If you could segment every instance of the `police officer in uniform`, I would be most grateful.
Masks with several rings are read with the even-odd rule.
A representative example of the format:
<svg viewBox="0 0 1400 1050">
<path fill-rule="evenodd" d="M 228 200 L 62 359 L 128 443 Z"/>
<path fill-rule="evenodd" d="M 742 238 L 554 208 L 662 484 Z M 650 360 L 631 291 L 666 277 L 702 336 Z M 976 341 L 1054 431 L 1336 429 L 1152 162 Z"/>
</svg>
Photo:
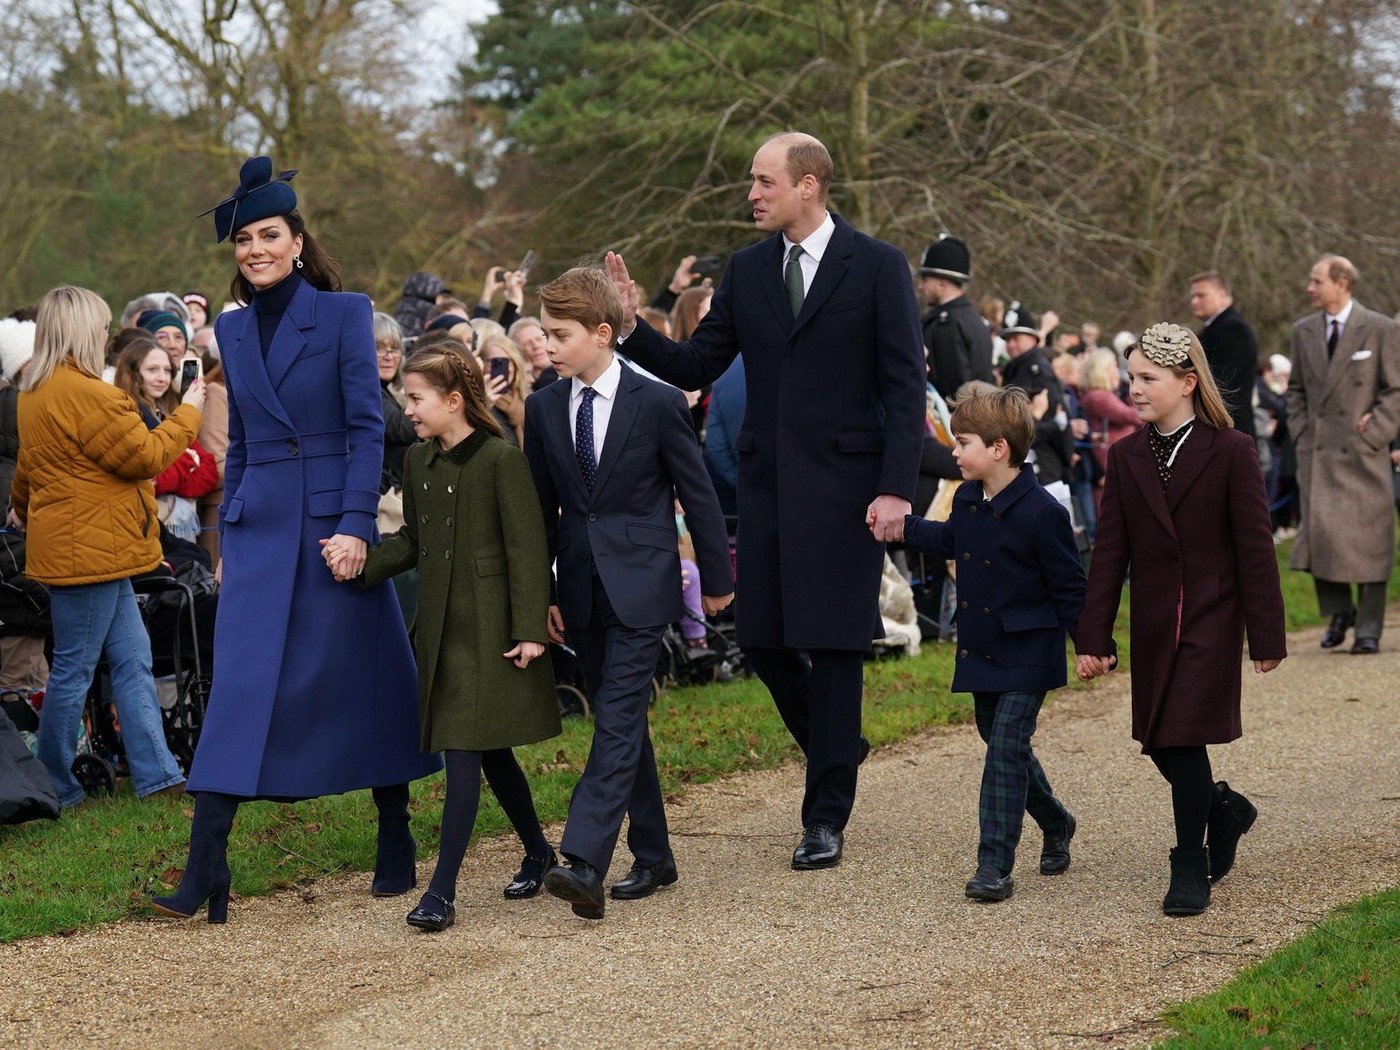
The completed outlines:
<svg viewBox="0 0 1400 1050">
<path fill-rule="evenodd" d="M 929 380 L 943 398 L 951 401 L 962 384 L 973 379 L 994 383 L 991 334 L 963 290 L 970 279 L 970 253 L 963 241 L 945 234 L 925 251 L 919 271 L 919 292 L 928 309 L 921 320 L 924 343 L 928 353 Z"/>
<path fill-rule="evenodd" d="M 1021 387 L 1031 397 L 1036 419 L 1035 439 L 1028 459 L 1043 487 L 1064 481 L 1067 493 L 1074 453 L 1073 440 L 1070 432 L 1064 391 L 1040 345 L 1040 336 L 1035 316 L 1018 301 L 1013 301 L 1005 312 L 1002 333 L 1010 359 L 1003 368 L 1003 386 Z M 1035 399 L 1042 392 L 1046 395 L 1043 411 Z"/>
</svg>

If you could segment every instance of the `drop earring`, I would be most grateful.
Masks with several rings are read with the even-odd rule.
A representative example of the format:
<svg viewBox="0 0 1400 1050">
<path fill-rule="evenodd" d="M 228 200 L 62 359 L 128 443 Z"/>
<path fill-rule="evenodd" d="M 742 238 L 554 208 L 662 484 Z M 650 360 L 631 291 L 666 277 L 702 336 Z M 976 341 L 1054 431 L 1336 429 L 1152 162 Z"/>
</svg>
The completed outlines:
<svg viewBox="0 0 1400 1050">
<path fill-rule="evenodd" d="M 302 259 L 300 255 L 294 256 L 294 261 L 295 267 L 299 270 L 303 268 L 304 264 Z"/>
</svg>

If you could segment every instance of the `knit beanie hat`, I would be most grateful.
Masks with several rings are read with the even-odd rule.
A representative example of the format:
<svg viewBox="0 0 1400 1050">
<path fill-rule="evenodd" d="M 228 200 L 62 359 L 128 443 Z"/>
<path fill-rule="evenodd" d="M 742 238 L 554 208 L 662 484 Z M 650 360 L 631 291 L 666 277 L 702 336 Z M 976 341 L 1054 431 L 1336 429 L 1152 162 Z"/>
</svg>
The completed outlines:
<svg viewBox="0 0 1400 1050">
<path fill-rule="evenodd" d="M 8 381 L 13 383 L 17 380 L 20 370 L 32 359 L 34 352 L 36 324 L 31 321 L 19 321 L 6 318 L 0 320 L 0 370 Z"/>
<path fill-rule="evenodd" d="M 187 327 L 180 317 L 171 311 L 159 311 L 151 313 L 142 314 L 138 319 L 138 326 L 153 334 L 163 328 L 170 327 L 179 328 L 188 342 L 189 335 Z"/>
</svg>

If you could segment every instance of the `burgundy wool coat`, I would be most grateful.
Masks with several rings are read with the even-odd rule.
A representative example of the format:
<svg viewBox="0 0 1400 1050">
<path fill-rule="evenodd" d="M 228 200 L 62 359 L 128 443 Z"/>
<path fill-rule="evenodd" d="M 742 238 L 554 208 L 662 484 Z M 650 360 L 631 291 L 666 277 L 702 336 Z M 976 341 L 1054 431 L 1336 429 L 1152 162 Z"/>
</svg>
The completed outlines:
<svg viewBox="0 0 1400 1050">
<path fill-rule="evenodd" d="M 1200 420 L 1178 454 L 1168 489 L 1164 492 L 1152 454 L 1147 427 L 1110 447 L 1108 469 L 1076 649 L 1082 654 L 1107 655 L 1124 582 L 1130 569 L 1132 735 L 1145 749 L 1227 743 L 1241 736 L 1242 647 L 1247 629 L 1250 660 L 1274 660 L 1286 657 L 1284 609 L 1264 485 L 1253 441 L 1236 430 L 1215 430 Z"/>
</svg>

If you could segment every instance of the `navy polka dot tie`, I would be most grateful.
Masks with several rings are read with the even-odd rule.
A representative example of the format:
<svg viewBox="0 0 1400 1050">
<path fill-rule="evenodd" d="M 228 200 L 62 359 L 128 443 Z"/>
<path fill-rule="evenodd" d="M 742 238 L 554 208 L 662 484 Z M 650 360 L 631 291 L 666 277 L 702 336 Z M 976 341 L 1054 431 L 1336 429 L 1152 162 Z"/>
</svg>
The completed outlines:
<svg viewBox="0 0 1400 1050">
<path fill-rule="evenodd" d="M 592 387 L 585 387 L 582 392 L 582 400 L 579 406 L 575 423 L 575 438 L 576 458 L 581 474 L 589 492 L 593 491 L 597 475 L 597 464 L 595 454 L 593 401 L 597 393 Z"/>
</svg>

